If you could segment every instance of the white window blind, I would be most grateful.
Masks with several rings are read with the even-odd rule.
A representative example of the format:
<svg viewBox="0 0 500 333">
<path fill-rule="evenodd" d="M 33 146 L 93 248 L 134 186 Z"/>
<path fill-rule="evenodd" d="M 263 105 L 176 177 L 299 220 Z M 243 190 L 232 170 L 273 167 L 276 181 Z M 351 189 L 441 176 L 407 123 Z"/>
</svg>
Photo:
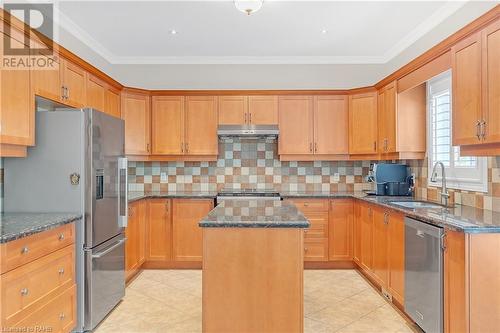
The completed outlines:
<svg viewBox="0 0 500 333">
<path fill-rule="evenodd" d="M 427 88 L 428 118 L 428 132 L 429 168 L 428 177 L 430 186 L 441 186 L 441 180 L 440 168 L 437 169 L 439 173 L 436 184 L 430 181 L 432 169 L 436 161 L 440 161 L 445 165 L 447 176 L 447 182 L 449 187 L 458 189 L 478 191 L 487 191 L 487 164 L 485 158 L 469 157 L 460 157 L 460 148 L 452 145 L 452 109 L 451 72 L 448 71 L 428 81 Z"/>
</svg>

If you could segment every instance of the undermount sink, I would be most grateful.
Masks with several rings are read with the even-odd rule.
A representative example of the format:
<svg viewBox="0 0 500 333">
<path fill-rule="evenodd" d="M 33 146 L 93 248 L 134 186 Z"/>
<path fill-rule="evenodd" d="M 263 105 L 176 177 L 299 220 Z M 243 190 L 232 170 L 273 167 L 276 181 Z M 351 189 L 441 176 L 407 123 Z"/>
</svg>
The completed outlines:
<svg viewBox="0 0 500 333">
<path fill-rule="evenodd" d="M 422 201 L 391 201 L 390 204 L 412 209 L 422 208 L 427 209 L 438 209 L 445 208 L 444 206 L 439 204 L 430 202 Z"/>
</svg>

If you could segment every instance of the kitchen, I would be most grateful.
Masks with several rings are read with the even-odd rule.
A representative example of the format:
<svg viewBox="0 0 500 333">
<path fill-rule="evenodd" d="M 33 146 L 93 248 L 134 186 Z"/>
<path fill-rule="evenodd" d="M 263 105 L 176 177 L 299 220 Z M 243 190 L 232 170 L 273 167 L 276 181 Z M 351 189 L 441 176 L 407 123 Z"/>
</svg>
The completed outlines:
<svg viewBox="0 0 500 333">
<path fill-rule="evenodd" d="M 0 191 L 0 325 L 4 331 L 40 329 L 62 332 L 421 332 L 491 332 L 500 331 L 500 126 L 498 122 L 500 87 L 500 6 L 494 1 L 445 2 L 235 1 L 92 2 L 62 1 L 49 5 L 6 3 L 1 11 L 2 28 Z M 27 27 L 20 21 L 19 11 L 37 11 L 54 22 L 53 31 Z M 40 58 L 51 68 L 9 66 L 14 63 Z M 161 31 L 165 46 L 143 37 L 155 29 Z M 189 26 L 179 18 L 198 17 L 200 25 Z M 110 26 L 109 15 L 116 15 L 118 29 Z M 290 31 L 294 31 L 297 48 L 290 47 Z M 299 19 L 307 12 L 313 20 Z"/>
</svg>

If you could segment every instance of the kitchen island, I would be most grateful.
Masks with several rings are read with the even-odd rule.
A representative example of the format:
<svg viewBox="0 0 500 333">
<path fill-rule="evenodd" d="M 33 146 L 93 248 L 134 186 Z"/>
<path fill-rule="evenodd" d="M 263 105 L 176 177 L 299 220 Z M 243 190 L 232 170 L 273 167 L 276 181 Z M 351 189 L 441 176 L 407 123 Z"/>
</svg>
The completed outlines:
<svg viewBox="0 0 500 333">
<path fill-rule="evenodd" d="M 265 199 L 249 200 L 237 200 L 226 200 L 211 211 L 199 224 L 203 229 L 203 290 L 202 294 L 203 332 L 303 332 L 303 229 L 309 227 L 309 222 L 294 205 L 280 200 Z"/>
</svg>

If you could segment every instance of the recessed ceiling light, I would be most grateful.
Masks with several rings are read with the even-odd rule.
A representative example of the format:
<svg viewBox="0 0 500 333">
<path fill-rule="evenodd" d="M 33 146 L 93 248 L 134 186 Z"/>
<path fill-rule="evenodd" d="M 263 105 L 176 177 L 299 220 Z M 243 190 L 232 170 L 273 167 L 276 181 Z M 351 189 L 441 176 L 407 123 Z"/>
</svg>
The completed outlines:
<svg viewBox="0 0 500 333">
<path fill-rule="evenodd" d="M 326 29 L 322 29 L 321 32 L 322 34 L 326 34 L 328 31 Z"/>
<path fill-rule="evenodd" d="M 173 35 L 176 35 L 177 33 L 177 31 L 173 29 L 171 31 L 170 29 L 170 33 Z"/>
</svg>

